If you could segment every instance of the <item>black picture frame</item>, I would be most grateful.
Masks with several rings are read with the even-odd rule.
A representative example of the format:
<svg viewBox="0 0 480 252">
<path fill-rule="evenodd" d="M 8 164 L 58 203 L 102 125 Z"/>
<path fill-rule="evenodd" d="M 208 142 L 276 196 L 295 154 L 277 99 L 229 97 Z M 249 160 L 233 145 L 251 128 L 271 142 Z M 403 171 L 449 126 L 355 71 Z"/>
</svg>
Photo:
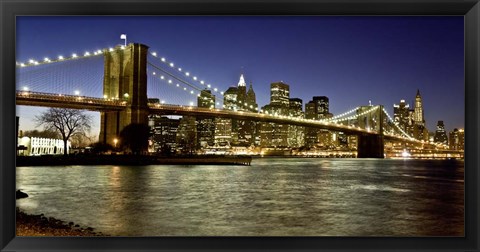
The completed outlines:
<svg viewBox="0 0 480 252">
<path fill-rule="evenodd" d="M 217 0 L 145 0 L 141 1 L 129 0 L 102 0 L 98 1 L 80 0 L 67 1 L 55 0 L 0 0 L 1 32 L 0 97 L 0 180 L 0 251 L 171 251 L 215 250 L 224 251 L 257 251 L 262 250 L 297 251 L 301 250 L 322 251 L 343 251 L 366 250 L 393 251 L 479 251 L 479 232 L 478 203 L 480 201 L 478 185 L 480 181 L 478 172 L 479 142 L 479 122 L 480 46 L 480 5 L 479 0 L 340 0 L 242 0 L 225 1 Z M 15 237 L 15 64 L 15 17 L 19 15 L 465 15 L 465 128 L 466 132 L 465 147 L 465 237 L 422 237 L 408 238 L 386 237 L 185 237 L 83 237 L 79 238 L 71 237 Z"/>
</svg>

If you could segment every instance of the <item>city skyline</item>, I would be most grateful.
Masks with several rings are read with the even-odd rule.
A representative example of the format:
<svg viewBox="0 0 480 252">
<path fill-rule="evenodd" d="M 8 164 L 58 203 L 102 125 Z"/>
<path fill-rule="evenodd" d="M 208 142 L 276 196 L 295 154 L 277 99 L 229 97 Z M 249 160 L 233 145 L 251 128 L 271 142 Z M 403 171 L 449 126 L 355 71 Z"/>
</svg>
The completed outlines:
<svg viewBox="0 0 480 252">
<path fill-rule="evenodd" d="M 119 38 L 120 34 L 127 34 L 129 42 L 137 42 L 149 45 L 151 49 L 160 52 L 168 58 L 197 73 L 224 91 L 237 84 L 240 74 L 244 73 L 247 84 L 253 83 L 259 108 L 268 103 L 270 99 L 269 87 L 272 82 L 283 81 L 291 87 L 291 98 L 301 98 L 304 106 L 314 96 L 327 96 L 330 100 L 330 109 L 333 114 L 341 113 L 360 105 L 367 105 L 371 100 L 373 104 L 382 104 L 392 115 L 393 105 L 404 99 L 413 108 L 416 90 L 420 89 L 424 103 L 425 116 L 428 130 L 434 131 L 437 121 L 443 120 L 447 131 L 463 127 L 464 118 L 463 47 L 463 19 L 459 17 L 20 17 L 17 21 L 17 61 L 26 61 L 30 58 L 42 59 L 47 56 L 54 57 L 59 53 L 68 54 L 73 51 L 101 48 L 123 43 Z M 138 29 L 138 27 L 154 27 L 154 23 L 163 28 L 160 36 L 150 29 Z M 29 116 L 26 109 L 20 108 L 17 114 Z M 327 33 L 327 39 L 319 38 Z M 200 43 L 192 43 L 194 37 Z M 393 34 L 391 28 L 397 28 Z"/>
</svg>

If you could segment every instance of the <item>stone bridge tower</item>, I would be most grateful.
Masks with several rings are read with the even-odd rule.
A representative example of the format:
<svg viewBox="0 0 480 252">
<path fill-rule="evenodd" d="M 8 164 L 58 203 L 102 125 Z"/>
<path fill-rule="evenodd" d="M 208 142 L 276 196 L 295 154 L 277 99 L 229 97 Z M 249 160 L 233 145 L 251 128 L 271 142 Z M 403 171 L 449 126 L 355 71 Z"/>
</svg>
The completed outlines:
<svg viewBox="0 0 480 252">
<path fill-rule="evenodd" d="M 379 105 L 377 109 L 358 118 L 358 123 L 361 128 L 365 129 L 369 129 L 378 133 L 379 134 L 359 134 L 357 142 L 357 157 L 362 158 L 384 158 L 384 140 L 383 131 L 384 123 L 383 106 Z M 371 106 L 364 106 L 359 108 L 357 112 L 359 114 L 372 108 Z"/>
<path fill-rule="evenodd" d="M 113 139 L 117 139 L 122 129 L 126 126 L 133 123 L 137 123 L 148 124 L 148 118 L 147 80 L 147 60 L 148 46 L 136 43 L 130 43 L 126 47 L 118 46 L 112 50 L 104 51 L 104 69 L 103 92 L 104 98 L 111 99 L 116 99 L 120 101 L 125 101 L 127 105 L 125 109 L 121 111 L 101 112 L 101 125 L 99 138 L 99 142 L 111 144 L 113 146 L 117 144 Z"/>
</svg>

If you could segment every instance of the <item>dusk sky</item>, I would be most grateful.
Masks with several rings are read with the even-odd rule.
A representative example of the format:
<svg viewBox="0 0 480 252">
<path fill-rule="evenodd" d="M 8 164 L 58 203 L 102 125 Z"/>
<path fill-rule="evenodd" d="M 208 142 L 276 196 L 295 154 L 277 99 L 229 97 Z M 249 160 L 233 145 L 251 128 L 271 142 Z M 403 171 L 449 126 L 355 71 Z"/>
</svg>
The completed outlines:
<svg viewBox="0 0 480 252">
<path fill-rule="evenodd" d="M 259 106 L 264 106 L 270 101 L 270 82 L 282 81 L 290 85 L 290 98 L 301 98 L 304 104 L 311 100 L 313 96 L 327 96 L 330 100 L 330 112 L 335 115 L 370 102 L 383 105 L 393 117 L 393 105 L 404 99 L 412 106 L 418 88 L 423 98 L 426 123 L 429 130 L 434 131 L 438 120 L 444 120 L 447 131 L 464 127 L 464 16 L 436 17 L 388 17 L 298 16 L 294 17 L 278 16 L 217 16 L 101 17 L 82 16 L 78 17 L 17 17 L 17 62 L 26 62 L 30 59 L 42 60 L 46 57 L 55 58 L 59 56 L 112 47 L 123 43 L 120 34 L 127 34 L 128 41 L 148 45 L 150 52 L 154 51 L 222 91 L 237 84 L 239 77 L 243 71 L 247 83 L 252 82 Z M 17 113 L 20 117 L 20 129 L 29 130 L 34 128 L 33 117 L 41 110 L 17 105 Z M 98 135 L 99 113 L 94 113 L 94 128 L 91 135 Z M 100 84 L 103 71 L 101 60 L 95 75 Z M 23 83 L 16 83 L 19 90 Z M 101 84 L 99 94 L 94 96 L 101 97 Z"/>
</svg>

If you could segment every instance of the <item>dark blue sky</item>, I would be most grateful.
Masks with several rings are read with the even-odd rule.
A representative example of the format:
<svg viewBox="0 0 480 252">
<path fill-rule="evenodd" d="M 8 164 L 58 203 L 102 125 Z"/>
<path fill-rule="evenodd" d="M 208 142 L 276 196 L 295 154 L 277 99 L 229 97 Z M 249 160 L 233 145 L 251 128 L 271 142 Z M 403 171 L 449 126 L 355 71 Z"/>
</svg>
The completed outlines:
<svg viewBox="0 0 480 252">
<path fill-rule="evenodd" d="M 447 130 L 464 127 L 464 26 L 463 17 L 348 17 L 335 16 L 287 17 L 274 16 L 256 17 L 252 16 L 232 17 L 227 16 L 195 17 L 170 16 L 166 17 L 85 17 L 17 17 L 17 61 L 25 62 L 32 58 L 40 60 L 46 57 L 54 58 L 58 55 L 110 47 L 124 43 L 119 38 L 122 33 L 127 33 L 128 41 L 146 44 L 154 51 L 225 91 L 230 86 L 237 84 L 242 67 L 247 83 L 252 82 L 257 96 L 257 102 L 261 107 L 269 102 L 269 83 L 281 80 L 290 85 L 291 98 L 301 98 L 305 104 L 315 96 L 329 96 L 331 113 L 337 114 L 347 111 L 359 105 L 367 105 L 370 99 L 373 104 L 383 104 L 389 113 L 393 116 L 393 104 L 405 99 L 412 106 L 418 88 L 424 100 L 424 109 L 428 128 L 434 131 L 437 120 L 444 120 Z M 26 108 L 20 108 L 18 114 L 27 116 Z"/>
</svg>

